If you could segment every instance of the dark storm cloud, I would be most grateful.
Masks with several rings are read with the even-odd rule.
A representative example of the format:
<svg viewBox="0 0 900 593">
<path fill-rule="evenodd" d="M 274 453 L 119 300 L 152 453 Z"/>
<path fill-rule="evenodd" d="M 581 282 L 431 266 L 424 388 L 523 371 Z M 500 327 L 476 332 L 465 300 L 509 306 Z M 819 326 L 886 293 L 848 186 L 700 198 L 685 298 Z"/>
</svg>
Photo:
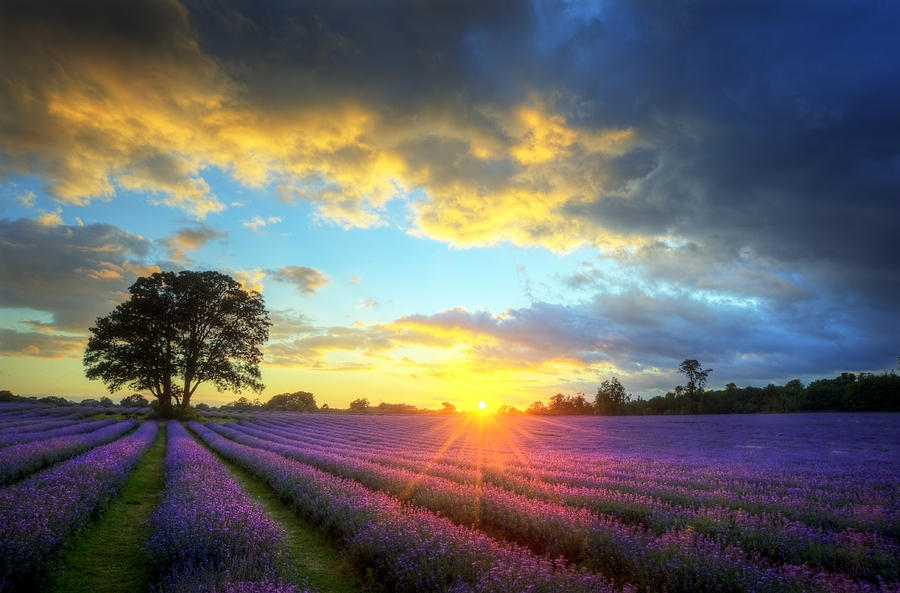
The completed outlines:
<svg viewBox="0 0 900 593">
<path fill-rule="evenodd" d="M 298 3 L 285 1 L 259 2 L 238 0 L 225 2 L 186 1 L 192 27 L 198 32 L 201 47 L 220 58 L 237 78 L 247 83 L 247 92 L 273 104 L 333 100 L 335 96 L 358 95 L 377 103 L 394 105 L 398 113 L 438 103 L 464 105 L 460 98 L 508 94 L 517 97 L 529 71 L 535 17 L 527 3 L 507 1 L 489 2 L 335 2 L 324 0 Z"/>
<path fill-rule="evenodd" d="M 877 306 L 886 306 L 898 292 L 896 221 L 900 211 L 900 46 L 895 33 L 900 27 L 900 8 L 895 4 L 726 3 L 682 4 L 678 10 L 648 2 L 617 6 L 626 17 L 619 27 L 609 26 L 590 41 L 575 36 L 562 48 L 579 58 L 566 61 L 573 69 L 563 74 L 574 92 L 602 99 L 596 110 L 604 116 L 628 120 L 649 139 L 660 165 L 629 193 L 599 193 L 593 201 L 570 204 L 571 215 L 592 217 L 603 225 L 640 234 L 668 235 L 694 240 L 727 260 L 744 248 L 792 269 L 825 292 L 848 291 Z M 583 67 L 617 63 L 612 81 L 604 76 L 585 77 Z"/>
</svg>

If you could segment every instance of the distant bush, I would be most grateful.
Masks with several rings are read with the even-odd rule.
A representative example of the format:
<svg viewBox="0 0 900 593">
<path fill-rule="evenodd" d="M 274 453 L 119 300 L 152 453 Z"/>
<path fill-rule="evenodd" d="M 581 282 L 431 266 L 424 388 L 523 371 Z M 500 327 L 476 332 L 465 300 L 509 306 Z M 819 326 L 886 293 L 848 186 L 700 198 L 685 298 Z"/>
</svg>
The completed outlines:
<svg viewBox="0 0 900 593">
<path fill-rule="evenodd" d="M 120 400 L 120 406 L 125 407 L 136 407 L 140 408 L 149 406 L 150 404 L 149 400 L 141 394 L 135 393 Z"/>
<path fill-rule="evenodd" d="M 285 393 L 273 396 L 267 403 L 263 405 L 263 409 L 270 410 L 307 412 L 313 412 L 318 410 L 313 393 L 298 391 L 293 393 Z"/>
</svg>

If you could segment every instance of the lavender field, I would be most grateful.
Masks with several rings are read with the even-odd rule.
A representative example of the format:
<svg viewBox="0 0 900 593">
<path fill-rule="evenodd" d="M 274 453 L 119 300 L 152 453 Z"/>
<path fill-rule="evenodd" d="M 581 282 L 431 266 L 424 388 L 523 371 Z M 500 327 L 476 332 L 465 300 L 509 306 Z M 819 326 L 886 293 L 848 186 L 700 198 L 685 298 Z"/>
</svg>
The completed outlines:
<svg viewBox="0 0 900 593">
<path fill-rule="evenodd" d="M 157 423 L 151 420 L 107 420 L 67 414 L 60 409 L 8 405 L 0 409 L 0 527 L 0 590 L 27 590 L 60 568 L 59 552 L 78 540 L 81 527 L 98 520 L 154 437 L 165 439 L 164 483 L 141 550 L 151 568 L 146 591 L 302 591 L 307 585 L 293 569 L 285 532 L 235 479 L 234 468 L 254 476 L 337 549 L 374 591 L 407 592 L 713 592 L 900 592 L 900 417 L 888 414 L 823 414 L 655 417 L 508 417 L 491 414 L 399 416 L 257 412 L 224 422 Z"/>
</svg>

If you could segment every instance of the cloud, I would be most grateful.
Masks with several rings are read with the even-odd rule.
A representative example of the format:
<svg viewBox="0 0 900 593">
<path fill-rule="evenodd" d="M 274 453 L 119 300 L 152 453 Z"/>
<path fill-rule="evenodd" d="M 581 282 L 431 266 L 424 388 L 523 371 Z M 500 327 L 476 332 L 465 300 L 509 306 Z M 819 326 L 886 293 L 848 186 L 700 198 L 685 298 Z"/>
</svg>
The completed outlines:
<svg viewBox="0 0 900 593">
<path fill-rule="evenodd" d="M 117 185 L 122 189 L 154 195 L 161 195 L 163 204 L 186 211 L 199 219 L 205 219 L 208 214 L 220 212 L 226 208 L 212 193 L 206 181 L 199 176 L 199 168 L 197 164 L 181 156 L 157 152 L 144 158 L 139 155 L 133 155 L 135 160 L 116 177 Z"/>
<path fill-rule="evenodd" d="M 60 215 L 62 210 L 59 208 L 52 212 L 45 212 L 39 215 L 36 220 L 39 225 L 47 227 L 58 226 L 63 225 L 62 219 Z"/>
<path fill-rule="evenodd" d="M 2 63 L 4 110 L 0 116 L 4 156 L 0 166 L 5 174 L 36 173 L 46 181 L 48 193 L 66 204 L 84 204 L 95 199 L 111 199 L 119 188 L 159 194 L 161 202 L 187 211 L 199 217 L 223 209 L 199 173 L 206 163 L 197 152 L 192 137 L 203 119 L 211 114 L 226 96 L 227 81 L 218 74 L 215 62 L 201 52 L 192 36 L 185 9 L 175 1 L 134 3 L 126 7 L 113 2 L 86 6 L 21 3 L 5 4 L 0 22 L 0 50 L 9 58 Z"/>
<path fill-rule="evenodd" d="M 19 196 L 15 199 L 25 208 L 33 208 L 36 200 L 36 194 L 32 191 L 27 191 Z"/>
<path fill-rule="evenodd" d="M 173 235 L 160 240 L 168 251 L 167 257 L 171 260 L 182 263 L 192 263 L 185 253 L 199 249 L 206 245 L 210 240 L 227 238 L 227 233 L 196 222 L 193 226 L 178 229 Z"/>
<path fill-rule="evenodd" d="M 245 290 L 249 290 L 261 293 L 264 287 L 262 280 L 266 276 L 266 272 L 260 269 L 252 269 L 250 270 L 235 270 L 233 273 L 234 278 L 241 286 Z"/>
<path fill-rule="evenodd" d="M 93 224 L 81 226 L 54 225 L 46 226 L 32 219 L 0 219 L 0 276 L 4 279 L 0 286 L 0 307 L 30 309 L 51 314 L 54 327 L 60 330 L 85 332 L 98 315 L 106 314 L 120 299 L 119 295 L 138 274 L 148 271 L 146 259 L 152 247 L 152 241 L 106 224 Z"/>
<path fill-rule="evenodd" d="M 589 299 L 568 305 L 540 302 L 499 313 L 455 308 L 428 315 L 407 315 L 386 323 L 341 327 L 317 327 L 305 319 L 282 332 L 276 320 L 266 355 L 267 364 L 333 371 L 353 362 L 361 371 L 376 363 L 380 369 L 401 369 L 412 365 L 427 370 L 428 376 L 458 380 L 486 380 L 500 375 L 517 384 L 529 383 L 528 392 L 592 390 L 601 380 L 618 375 L 632 392 L 653 396 L 681 382 L 677 367 L 684 358 L 695 358 L 715 370 L 710 386 L 732 381 L 744 385 L 825 376 L 845 370 L 867 368 L 875 359 L 891 365 L 893 333 L 872 323 L 862 328 L 836 307 L 804 316 L 793 309 L 779 310 L 765 305 L 718 301 L 681 294 L 653 294 L 631 288 L 614 293 L 596 292 Z M 835 320 L 823 328 L 821 318 Z"/>
<path fill-rule="evenodd" d="M 265 219 L 257 216 L 249 220 L 242 222 L 242 225 L 254 232 L 256 232 L 261 228 L 265 227 L 272 224 L 276 224 L 282 222 L 282 218 L 273 216 Z"/>
<path fill-rule="evenodd" d="M 49 358 L 62 358 L 81 357 L 86 343 L 86 338 L 63 335 L 32 332 L 19 332 L 12 330 L 0 328 L 0 355 L 13 357 L 22 356 Z"/>
<path fill-rule="evenodd" d="M 378 306 L 378 302 L 373 299 L 360 298 L 356 306 L 356 309 L 364 309 L 376 307 Z"/>
<path fill-rule="evenodd" d="M 361 328 L 333 327 L 331 328 L 310 328 L 308 335 L 270 343 L 266 349 L 266 362 L 273 365 L 298 366 L 315 370 L 346 370 L 350 368 L 361 370 L 371 367 L 371 362 L 356 360 L 349 361 L 345 360 L 337 361 L 331 360 L 330 356 L 336 352 L 357 352 L 364 356 L 370 356 L 390 350 L 394 345 L 388 334 L 379 328 Z"/>
<path fill-rule="evenodd" d="M 313 268 L 301 266 L 287 266 L 273 270 L 266 270 L 265 275 L 278 282 L 289 284 L 293 285 L 297 290 L 303 294 L 313 294 L 320 288 L 328 283 L 328 277 L 320 271 Z"/>
<path fill-rule="evenodd" d="M 245 5 L 219 8 L 168 3 L 136 3 L 128 13 L 114 4 L 81 10 L 22 5 L 7 9 L 4 50 L 16 59 L 8 61 L 4 78 L 10 105 L 3 129 L 7 173 L 39 171 L 56 199 L 73 204 L 114 197 L 120 190 L 138 191 L 201 218 L 225 208 L 210 190 L 204 171 L 215 166 L 252 188 L 273 184 L 284 199 L 314 200 L 318 218 L 349 228 L 383 225 L 385 205 L 422 186 L 430 199 L 417 210 L 418 228 L 436 238 L 464 245 L 509 241 L 564 248 L 597 238 L 597 228 L 569 229 L 558 212 L 562 203 L 602 171 L 586 176 L 559 174 L 559 169 L 579 170 L 587 160 L 602 160 L 628 149 L 633 135 L 629 129 L 574 126 L 532 88 L 510 101 L 488 96 L 475 111 L 466 103 L 416 101 L 408 117 L 396 109 L 399 97 L 407 104 L 412 95 L 393 86 L 420 70 L 442 89 L 418 89 L 417 95 L 435 101 L 456 81 L 437 79 L 432 65 L 408 60 L 408 38 L 373 49 L 368 27 L 390 25 L 378 11 L 365 10 L 366 28 L 325 2 L 287 20 L 278 4 L 264 12 Z M 441 29 L 436 37 L 465 53 L 467 27 L 503 31 L 510 19 L 531 27 L 531 15 L 495 9 L 457 12 L 448 24 L 445 14 L 419 8 L 409 23 L 422 34 L 425 26 Z M 325 54 L 288 46 L 263 48 L 257 32 L 281 28 L 292 22 L 285 34 L 300 35 L 332 47 L 346 68 L 321 68 Z M 426 61 L 440 58 L 442 51 L 430 30 L 418 54 Z M 219 44 L 224 26 L 229 29 L 229 43 L 242 51 L 238 56 Z M 449 70 L 455 78 L 474 75 L 460 63 Z M 252 231 L 263 227 L 262 218 L 246 221 Z M 376 65 L 359 61 L 362 55 L 380 56 Z M 303 92 L 281 95 L 282 89 L 294 89 L 303 80 Z M 470 224 L 487 217 L 495 229 Z M 373 77 L 376 71 L 388 76 L 388 85 Z"/>
</svg>

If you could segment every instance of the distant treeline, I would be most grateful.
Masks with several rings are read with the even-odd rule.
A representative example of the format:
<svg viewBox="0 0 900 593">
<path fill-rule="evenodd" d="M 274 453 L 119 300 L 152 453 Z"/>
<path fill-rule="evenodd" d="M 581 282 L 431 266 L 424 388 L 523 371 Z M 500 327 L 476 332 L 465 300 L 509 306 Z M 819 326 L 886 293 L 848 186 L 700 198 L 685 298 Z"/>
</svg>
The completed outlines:
<svg viewBox="0 0 900 593">
<path fill-rule="evenodd" d="M 502 414 L 561 415 L 661 415 L 804 412 L 821 411 L 844 412 L 900 412 L 900 375 L 891 372 L 877 375 L 870 373 L 844 373 L 832 379 L 818 379 L 805 386 L 798 378 L 780 386 L 772 384 L 765 387 L 737 387 L 733 382 L 718 390 L 703 390 L 702 381 L 689 380 L 686 387 L 679 386 L 664 395 L 646 399 L 635 398 L 628 393 L 616 377 L 603 381 L 592 401 L 581 393 L 574 395 L 555 394 L 547 402 L 535 401 L 524 412 L 506 403 L 497 411 Z M 312 393 L 298 391 L 276 395 L 264 402 L 243 397 L 216 408 L 200 402 L 193 407 L 199 411 L 242 412 L 262 410 L 393 415 L 428 414 L 451 414 L 458 411 L 452 403 L 443 402 L 440 410 L 418 408 L 412 404 L 383 402 L 372 406 L 367 398 L 357 398 L 346 409 L 330 408 L 327 403 L 318 406 Z M 0 390 L 0 401 L 31 401 L 54 404 L 111 407 L 116 405 L 110 398 L 88 399 L 76 403 L 59 396 L 27 397 L 15 395 L 7 390 Z M 139 408 L 149 406 L 150 402 L 140 394 L 134 394 L 120 400 L 118 406 Z M 704 381 L 706 372 L 695 366 Z"/>
<path fill-rule="evenodd" d="M 0 390 L 0 402 L 31 402 L 56 405 L 61 406 L 72 406 L 77 405 L 87 407 L 113 407 L 117 406 L 132 408 L 137 408 L 148 407 L 150 403 L 147 399 L 139 394 L 130 395 L 124 398 L 117 404 L 110 398 L 105 396 L 98 399 L 89 398 L 76 402 L 72 401 L 60 396 L 45 396 L 39 398 L 35 396 L 22 396 L 14 394 L 8 390 Z"/>
<path fill-rule="evenodd" d="M 404 415 L 428 413 L 435 413 L 435 410 L 421 409 L 411 404 L 382 402 L 372 407 L 367 398 L 359 398 L 351 402 L 347 409 L 335 408 L 330 408 L 327 403 L 317 406 L 314 395 L 304 391 L 275 395 L 265 403 L 258 399 L 251 401 L 245 397 L 241 397 L 234 401 L 219 407 L 218 411 L 224 412 L 231 411 L 244 411 L 267 410 L 313 412 L 380 414 Z M 456 407 L 445 401 L 440 413 L 451 413 L 456 411 Z"/>
<path fill-rule="evenodd" d="M 547 403 L 536 401 L 527 409 L 525 413 L 543 415 L 652 415 L 811 412 L 816 411 L 847 412 L 900 412 L 900 377 L 892 372 L 877 375 L 870 373 L 844 373 L 832 379 L 818 379 L 805 386 L 800 380 L 794 379 L 781 386 L 771 384 L 765 387 L 737 387 L 733 382 L 718 390 L 688 389 L 680 387 L 663 395 L 644 400 L 626 395 L 620 382 L 615 377 L 602 383 L 592 403 L 582 394 L 571 396 L 556 393 Z"/>
</svg>

